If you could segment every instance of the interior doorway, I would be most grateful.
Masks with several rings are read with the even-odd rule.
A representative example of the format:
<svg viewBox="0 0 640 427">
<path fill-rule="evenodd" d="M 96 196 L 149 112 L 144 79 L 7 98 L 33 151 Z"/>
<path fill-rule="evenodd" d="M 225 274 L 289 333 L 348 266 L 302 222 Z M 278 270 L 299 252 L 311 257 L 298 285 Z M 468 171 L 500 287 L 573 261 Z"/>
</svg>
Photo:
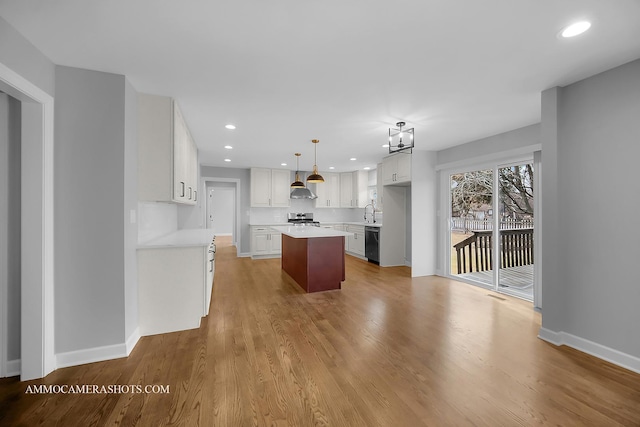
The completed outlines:
<svg viewBox="0 0 640 427">
<path fill-rule="evenodd" d="M 234 181 L 216 181 L 206 181 L 206 189 L 207 199 L 205 217 L 206 228 L 214 230 L 215 236 L 230 236 L 232 244 L 237 247 L 239 239 L 239 206 L 238 183 Z"/>
<path fill-rule="evenodd" d="M 20 306 L 20 353 L 19 370 L 22 381 L 43 377 L 55 369 L 54 330 L 53 218 L 53 190 L 54 98 L 5 65 L 0 62 L 0 90 L 21 102 L 20 148 L 21 154 L 20 167 L 21 198 L 11 203 L 19 203 L 21 215 L 20 238 L 21 245 L 20 278 L 21 297 Z M 0 303 L 0 331 L 6 331 L 6 300 Z M 2 346 L 6 346 L 5 336 L 1 336 Z M 6 364 L 0 368 L 7 372 Z"/>
</svg>

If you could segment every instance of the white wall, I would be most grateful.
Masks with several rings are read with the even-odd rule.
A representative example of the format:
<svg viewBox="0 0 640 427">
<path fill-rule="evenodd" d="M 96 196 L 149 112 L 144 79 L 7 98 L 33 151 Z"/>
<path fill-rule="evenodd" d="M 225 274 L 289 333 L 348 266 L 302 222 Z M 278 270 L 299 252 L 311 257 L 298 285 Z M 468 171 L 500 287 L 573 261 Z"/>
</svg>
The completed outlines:
<svg viewBox="0 0 640 427">
<path fill-rule="evenodd" d="M 138 243 L 144 243 L 148 241 L 171 233 L 177 231 L 177 205 L 172 203 L 146 202 L 138 202 Z"/>
<path fill-rule="evenodd" d="M 640 232 L 635 225 L 640 209 L 638 193 L 638 161 L 640 153 L 640 59 L 555 91 L 547 91 L 543 97 L 543 108 L 549 103 L 557 105 L 557 116 L 543 115 L 543 120 L 550 119 L 550 132 L 543 134 L 543 191 L 552 184 L 549 180 L 557 174 L 557 200 L 543 199 L 543 227 L 557 218 L 557 231 L 543 234 L 543 311 L 541 336 L 567 342 L 574 346 L 607 357 L 625 361 L 628 367 L 640 371 L 640 342 L 638 328 L 640 324 L 640 287 L 634 266 L 638 263 Z M 553 119 L 557 119 L 557 135 L 552 133 Z M 558 255 L 562 262 L 558 265 L 550 258 Z M 547 264 L 556 267 L 547 271 Z M 558 102 L 552 102 L 555 95 Z"/>
<path fill-rule="evenodd" d="M 415 277 L 436 274 L 437 246 L 437 204 L 438 196 L 437 175 L 435 167 L 436 163 L 436 153 L 431 151 L 414 151 L 412 159 L 412 175 L 410 211 L 412 220 L 410 229 L 412 234 L 410 242 L 411 246 L 410 250 L 412 271 L 412 276 Z"/>
<path fill-rule="evenodd" d="M 21 206 L 20 202 L 21 194 L 21 136 L 20 132 L 21 124 L 21 106 L 19 101 L 3 93 L 0 93 L 0 258 L 0 304 L 4 305 L 6 322 L 0 322 L 5 328 L 5 334 L 7 346 L 5 350 L 6 361 L 16 361 L 20 359 L 21 334 L 21 309 Z"/>
<path fill-rule="evenodd" d="M 526 153 L 530 146 L 535 145 L 540 143 L 540 124 L 533 124 L 528 126 L 467 143 L 436 152 L 437 156 L 436 162 L 438 168 L 448 168 L 457 165 L 469 164 L 469 162 L 478 163 L 495 160 L 501 156 L 509 157 L 514 155 L 520 149 Z"/>
<path fill-rule="evenodd" d="M 54 96 L 55 78 L 55 67 L 53 63 L 39 51 L 27 40 L 0 16 L 0 62 L 8 67 L 50 95 Z"/>
<path fill-rule="evenodd" d="M 125 130 L 126 81 L 124 76 L 59 66 L 56 68 L 55 127 L 55 237 L 56 266 L 55 271 L 55 346 L 57 354 L 79 351 L 123 343 L 125 339 L 125 218 L 128 214 L 125 204 L 125 178 L 125 139 L 131 136 L 131 128 Z"/>
</svg>

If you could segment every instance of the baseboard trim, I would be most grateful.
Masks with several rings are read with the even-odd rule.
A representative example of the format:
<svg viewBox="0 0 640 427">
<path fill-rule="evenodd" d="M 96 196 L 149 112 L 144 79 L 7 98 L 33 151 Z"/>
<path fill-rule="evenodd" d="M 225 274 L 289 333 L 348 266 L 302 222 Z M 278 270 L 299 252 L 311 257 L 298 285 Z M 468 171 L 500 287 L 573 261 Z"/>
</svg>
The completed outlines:
<svg viewBox="0 0 640 427">
<path fill-rule="evenodd" d="M 538 337 L 543 340 L 557 346 L 565 345 L 596 357 L 614 364 L 640 374 L 640 358 L 622 352 L 577 336 L 562 331 L 558 332 L 541 327 L 539 331 Z"/>
<path fill-rule="evenodd" d="M 113 345 L 92 348 L 56 354 L 56 366 L 58 369 L 68 367 L 109 360 L 127 357 L 127 342 Z"/>
<path fill-rule="evenodd" d="M 129 338 L 127 340 L 125 344 L 126 350 L 126 355 L 129 356 L 137 344 L 137 343 L 141 337 L 139 328 L 136 328 Z"/>
<path fill-rule="evenodd" d="M 251 253 L 243 252 L 238 252 L 237 255 L 239 257 L 251 257 Z"/>
<path fill-rule="evenodd" d="M 8 377 L 19 376 L 21 373 L 21 359 L 14 359 L 16 360 L 11 360 L 6 362 L 6 376 Z"/>
</svg>

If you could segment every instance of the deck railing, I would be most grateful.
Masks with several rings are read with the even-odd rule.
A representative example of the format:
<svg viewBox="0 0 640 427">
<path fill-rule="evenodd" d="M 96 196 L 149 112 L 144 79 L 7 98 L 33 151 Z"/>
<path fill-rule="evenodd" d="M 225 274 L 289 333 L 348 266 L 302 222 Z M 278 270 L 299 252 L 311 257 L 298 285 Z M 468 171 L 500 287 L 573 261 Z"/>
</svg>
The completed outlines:
<svg viewBox="0 0 640 427">
<path fill-rule="evenodd" d="M 471 230 L 475 231 L 486 230 L 493 230 L 493 219 L 477 219 L 457 217 L 451 217 L 451 230 L 456 231 L 467 231 Z M 533 228 L 533 218 L 519 219 L 506 218 L 501 220 L 500 221 L 500 229 L 518 229 Z"/>
<path fill-rule="evenodd" d="M 485 271 L 493 269 L 492 235 L 492 231 L 488 230 L 484 231 L 474 231 L 472 235 L 466 239 L 454 245 L 457 257 L 457 274 L 461 274 L 476 271 Z M 500 249 L 500 268 L 506 268 L 534 264 L 533 251 L 533 228 L 522 228 L 518 229 L 500 230 L 499 234 L 501 242 Z"/>
</svg>

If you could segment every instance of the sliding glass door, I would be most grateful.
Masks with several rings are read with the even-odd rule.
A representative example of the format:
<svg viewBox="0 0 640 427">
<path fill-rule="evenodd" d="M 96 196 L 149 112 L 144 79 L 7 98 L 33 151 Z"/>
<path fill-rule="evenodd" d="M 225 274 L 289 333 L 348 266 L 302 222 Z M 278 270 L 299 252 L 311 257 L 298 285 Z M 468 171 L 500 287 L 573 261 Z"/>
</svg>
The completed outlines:
<svg viewBox="0 0 640 427">
<path fill-rule="evenodd" d="M 489 169 L 450 174 L 451 198 L 450 223 L 451 257 L 450 270 L 451 274 L 466 278 L 488 285 L 493 285 L 493 256 L 492 249 L 494 171 Z"/>
<path fill-rule="evenodd" d="M 498 282 L 500 291 L 524 298 L 533 301 L 534 275 L 534 259 L 533 255 L 534 243 L 533 239 L 534 235 L 533 163 L 522 163 L 498 168 L 498 183 L 500 194 L 498 202 L 499 224 L 499 244 L 500 267 L 498 273 Z"/>
<path fill-rule="evenodd" d="M 534 246 L 533 161 L 518 163 L 449 174 L 450 202 L 449 220 L 450 274 L 466 281 L 529 300 L 533 300 L 534 274 L 533 244 Z"/>
</svg>

